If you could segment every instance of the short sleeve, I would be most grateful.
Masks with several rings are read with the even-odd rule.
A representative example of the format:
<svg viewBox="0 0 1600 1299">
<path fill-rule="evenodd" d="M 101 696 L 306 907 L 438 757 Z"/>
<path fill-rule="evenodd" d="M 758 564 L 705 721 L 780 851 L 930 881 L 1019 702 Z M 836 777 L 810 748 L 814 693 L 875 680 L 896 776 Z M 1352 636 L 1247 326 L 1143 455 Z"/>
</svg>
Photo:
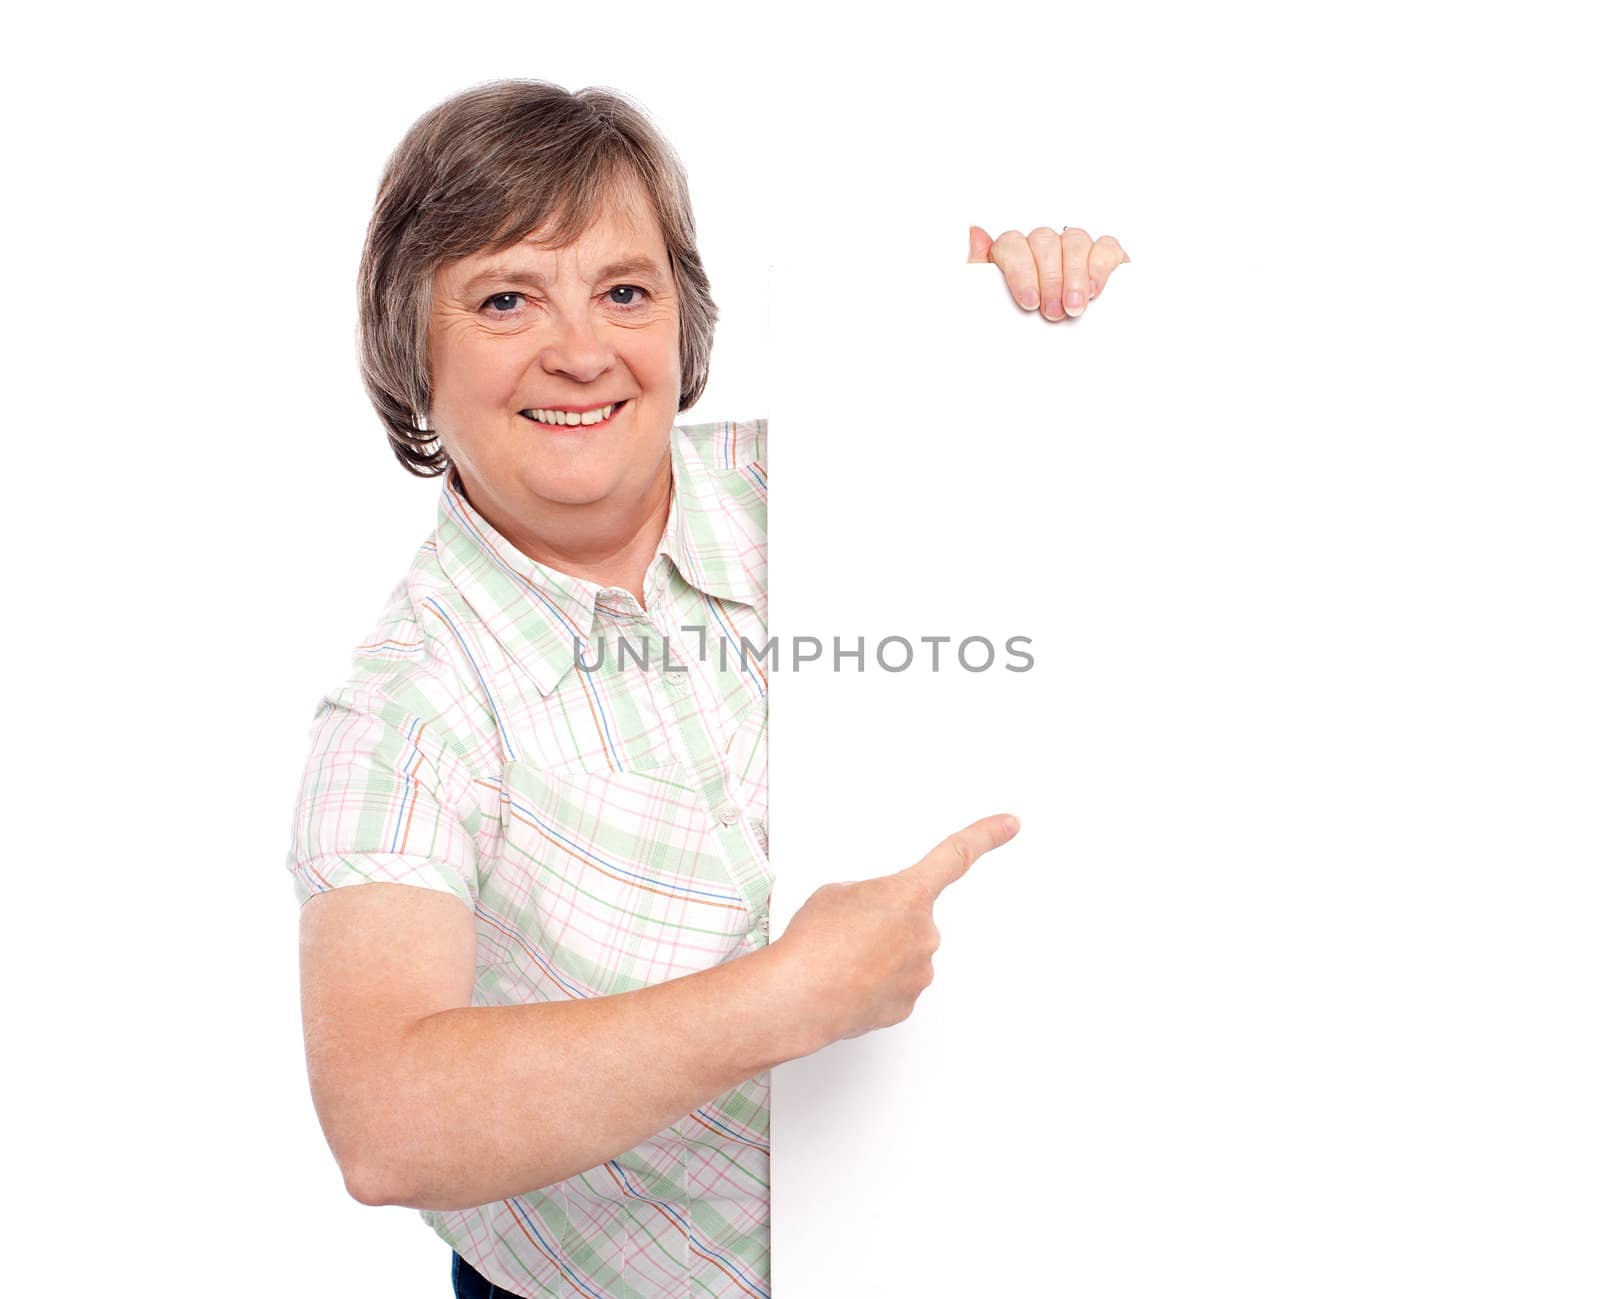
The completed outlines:
<svg viewBox="0 0 1600 1299">
<path fill-rule="evenodd" d="M 476 853 L 470 825 L 470 778 L 460 757 L 426 721 L 395 702 L 368 690 L 344 689 L 321 700 L 310 730 L 311 743 L 295 807 L 287 862 L 300 904 L 329 889 L 369 882 L 403 883 L 453 893 L 472 909 L 478 897 Z"/>
</svg>

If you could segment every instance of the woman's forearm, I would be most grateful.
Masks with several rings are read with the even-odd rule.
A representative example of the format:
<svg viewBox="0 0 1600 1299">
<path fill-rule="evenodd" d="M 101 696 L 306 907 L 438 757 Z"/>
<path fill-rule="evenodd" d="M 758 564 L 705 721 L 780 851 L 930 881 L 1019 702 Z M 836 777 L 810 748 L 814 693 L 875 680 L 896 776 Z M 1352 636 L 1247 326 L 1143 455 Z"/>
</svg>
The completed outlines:
<svg viewBox="0 0 1600 1299">
<path fill-rule="evenodd" d="M 400 1039 L 378 1079 L 359 1177 L 346 1174 L 352 1193 L 363 1202 L 442 1210 L 476 1206 L 551 1185 L 627 1151 L 714 1098 L 780 1063 L 823 1046 L 798 1009 L 783 952 L 771 945 L 708 970 L 623 994 L 561 1002 L 451 1009 L 417 1020 Z"/>
</svg>

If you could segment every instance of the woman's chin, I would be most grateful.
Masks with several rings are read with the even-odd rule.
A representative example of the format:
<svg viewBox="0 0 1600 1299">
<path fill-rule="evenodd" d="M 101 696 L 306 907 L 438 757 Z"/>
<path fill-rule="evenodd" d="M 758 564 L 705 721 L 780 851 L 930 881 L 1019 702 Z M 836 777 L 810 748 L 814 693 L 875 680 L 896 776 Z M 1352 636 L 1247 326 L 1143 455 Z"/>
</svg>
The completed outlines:
<svg viewBox="0 0 1600 1299">
<path fill-rule="evenodd" d="M 617 484 L 610 479 L 590 474 L 554 473 L 541 475 L 528 485 L 532 494 L 550 503 L 571 506 L 587 506 L 602 502 L 616 490 Z"/>
</svg>

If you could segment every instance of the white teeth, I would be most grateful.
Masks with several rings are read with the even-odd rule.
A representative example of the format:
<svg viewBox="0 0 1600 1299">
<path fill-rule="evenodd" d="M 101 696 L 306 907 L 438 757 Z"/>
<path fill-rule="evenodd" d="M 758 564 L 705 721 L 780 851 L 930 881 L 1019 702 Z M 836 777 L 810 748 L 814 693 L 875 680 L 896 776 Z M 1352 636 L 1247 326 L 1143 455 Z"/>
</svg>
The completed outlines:
<svg viewBox="0 0 1600 1299">
<path fill-rule="evenodd" d="M 573 426 L 597 424 L 609 418 L 619 403 L 614 403 L 598 409 L 582 413 L 570 412 L 542 409 L 535 409 L 525 413 L 530 414 L 535 421 L 548 424 Z"/>
</svg>

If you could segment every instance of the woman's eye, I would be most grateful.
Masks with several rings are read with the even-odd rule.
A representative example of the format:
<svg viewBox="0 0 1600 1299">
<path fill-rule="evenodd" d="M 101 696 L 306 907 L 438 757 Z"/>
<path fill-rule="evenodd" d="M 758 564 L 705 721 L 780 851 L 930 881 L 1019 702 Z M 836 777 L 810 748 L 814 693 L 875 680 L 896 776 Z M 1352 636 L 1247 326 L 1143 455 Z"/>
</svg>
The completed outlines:
<svg viewBox="0 0 1600 1299">
<path fill-rule="evenodd" d="M 518 300 L 524 295 L 514 292 L 506 292 L 493 295 L 486 299 L 483 305 L 491 310 L 492 314 L 506 314 L 515 309 Z"/>
<path fill-rule="evenodd" d="M 637 286 L 624 285 L 615 287 L 609 291 L 609 295 L 614 305 L 625 306 L 638 306 L 642 300 L 644 291 Z M 629 300 L 619 300 L 615 295 L 633 295 Z"/>
</svg>

